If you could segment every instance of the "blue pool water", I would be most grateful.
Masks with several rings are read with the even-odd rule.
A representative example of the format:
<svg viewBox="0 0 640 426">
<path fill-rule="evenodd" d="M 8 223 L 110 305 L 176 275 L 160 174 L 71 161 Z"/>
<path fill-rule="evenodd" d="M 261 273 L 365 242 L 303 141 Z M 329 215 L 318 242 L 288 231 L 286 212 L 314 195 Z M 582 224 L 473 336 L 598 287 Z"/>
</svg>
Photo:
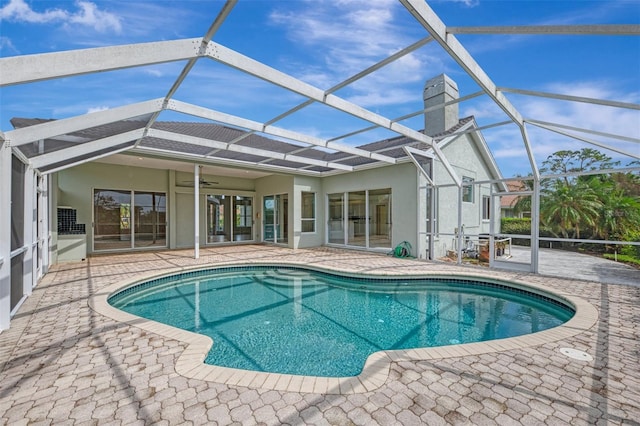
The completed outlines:
<svg viewBox="0 0 640 426">
<path fill-rule="evenodd" d="M 268 372 L 337 377 L 359 375 L 369 354 L 382 350 L 429 347 L 483 341 L 516 336 L 548 329 L 562 324 L 573 316 L 574 310 L 548 298 L 497 284 L 458 280 L 423 279 L 419 280 L 350 278 L 298 268 L 235 267 L 220 270 L 200 271 L 157 279 L 122 291 L 109 298 L 109 303 L 127 312 L 186 330 L 210 336 L 215 342 L 206 360 L 207 364 Z"/>
</svg>

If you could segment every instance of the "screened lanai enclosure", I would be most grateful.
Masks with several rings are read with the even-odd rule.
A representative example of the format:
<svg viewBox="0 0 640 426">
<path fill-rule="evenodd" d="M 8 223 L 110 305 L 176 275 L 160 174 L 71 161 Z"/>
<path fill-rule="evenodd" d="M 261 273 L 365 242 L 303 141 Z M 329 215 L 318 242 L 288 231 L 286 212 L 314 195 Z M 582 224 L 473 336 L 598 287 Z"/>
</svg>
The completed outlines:
<svg viewBox="0 0 640 426">
<path fill-rule="evenodd" d="M 399 0 L 399 13 L 405 14 L 415 35 L 413 41 L 377 53 L 377 57 L 331 83 L 314 77 L 301 63 L 284 68 L 273 58 L 225 45 L 224 30 L 243 8 L 234 1 L 208 3 L 201 13 L 211 13 L 211 24 L 196 37 L 60 51 L 50 51 L 0 58 L 0 81 L 4 97 L 2 114 L 10 118 L 11 127 L 2 128 L 0 161 L 0 261 L 0 330 L 9 328 L 11 318 L 51 265 L 65 261 L 81 261 L 92 254 L 157 249 L 192 249 L 196 258 L 202 245 L 264 243 L 298 248 L 326 246 L 388 253 L 404 242 L 410 242 L 411 256 L 426 261 L 445 261 L 545 274 L 539 263 L 541 250 L 590 248 L 599 252 L 639 246 L 640 229 L 628 234 L 612 231 L 615 220 L 622 223 L 634 213 L 614 207 L 608 224 L 581 229 L 552 208 L 563 204 L 552 189 L 557 182 L 580 182 L 602 175 L 621 183 L 629 210 L 637 207 L 640 161 L 640 71 L 635 78 L 636 93 L 617 100 L 547 91 L 528 86 L 509 87 L 517 79 L 498 71 L 500 66 L 477 59 L 483 42 L 535 44 L 538 38 L 554 37 L 561 49 L 571 49 L 571 42 L 590 36 L 601 46 L 640 35 L 639 24 L 512 25 L 488 21 L 485 26 L 454 26 L 455 17 L 440 17 L 425 0 Z M 56 106 L 56 97 L 46 96 L 47 86 L 59 84 L 86 93 L 87 100 L 100 104 L 101 98 L 91 98 L 96 80 L 121 97 L 121 104 L 78 115 L 33 116 L 18 93 L 32 87 L 43 92 L 38 102 Z M 559 113 L 555 122 L 535 115 L 539 109 L 521 107 L 541 100 L 555 102 L 559 109 L 599 108 L 606 117 L 624 116 L 636 126 L 593 128 L 594 122 L 567 123 Z M 422 88 L 411 94 L 413 110 L 368 106 L 370 97 L 381 99 L 397 95 L 385 73 L 391 67 L 408 80 L 417 81 Z M 155 96 L 139 99 L 138 86 L 126 84 L 127 73 L 162 65 L 163 84 L 149 83 Z M 515 151 L 527 167 L 514 173 L 501 170 L 494 147 Z M 242 102 L 260 105 L 260 113 L 246 113 L 224 101 L 242 86 L 252 93 Z M 356 27 L 342 36 L 354 40 L 348 55 L 367 48 Z M 438 58 L 416 74 L 410 63 L 418 55 Z M 504 229 L 504 218 L 517 218 L 520 227 Z M 356 96 L 352 90 L 367 82 L 368 96 Z M 486 122 L 484 110 L 491 110 L 503 119 Z M 246 41 L 256 27 L 246 16 Z M 565 154 L 550 155 L 549 143 Z"/>
</svg>

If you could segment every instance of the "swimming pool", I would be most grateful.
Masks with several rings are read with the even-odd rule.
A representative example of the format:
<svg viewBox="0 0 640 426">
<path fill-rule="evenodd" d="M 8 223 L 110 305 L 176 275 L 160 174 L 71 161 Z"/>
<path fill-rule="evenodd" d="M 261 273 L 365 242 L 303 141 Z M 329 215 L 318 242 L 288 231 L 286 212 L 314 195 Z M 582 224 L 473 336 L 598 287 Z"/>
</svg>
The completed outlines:
<svg viewBox="0 0 640 426">
<path fill-rule="evenodd" d="M 249 370 L 301 375 L 335 377 L 353 376 L 360 373 L 368 356 L 377 351 L 453 345 L 512 337 L 549 329 L 562 324 L 573 316 L 574 310 L 555 298 L 491 281 L 481 282 L 465 278 L 425 279 L 348 277 L 296 267 L 281 267 L 252 266 L 248 267 L 231 267 L 184 273 L 140 283 L 115 293 L 108 300 L 110 304 L 129 313 L 190 331 L 211 336 L 214 343 L 206 358 L 208 364 Z"/>
</svg>

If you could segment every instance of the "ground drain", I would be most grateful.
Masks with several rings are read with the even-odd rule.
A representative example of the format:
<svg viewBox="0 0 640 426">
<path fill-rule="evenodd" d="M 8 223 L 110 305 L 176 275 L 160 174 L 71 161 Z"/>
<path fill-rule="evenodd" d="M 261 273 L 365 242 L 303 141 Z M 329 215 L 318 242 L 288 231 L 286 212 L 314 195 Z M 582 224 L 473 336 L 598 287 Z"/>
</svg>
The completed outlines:
<svg viewBox="0 0 640 426">
<path fill-rule="evenodd" d="M 561 348 L 560 351 L 562 354 L 573 359 L 584 361 L 592 361 L 593 357 L 587 353 L 586 352 L 571 348 Z"/>
</svg>

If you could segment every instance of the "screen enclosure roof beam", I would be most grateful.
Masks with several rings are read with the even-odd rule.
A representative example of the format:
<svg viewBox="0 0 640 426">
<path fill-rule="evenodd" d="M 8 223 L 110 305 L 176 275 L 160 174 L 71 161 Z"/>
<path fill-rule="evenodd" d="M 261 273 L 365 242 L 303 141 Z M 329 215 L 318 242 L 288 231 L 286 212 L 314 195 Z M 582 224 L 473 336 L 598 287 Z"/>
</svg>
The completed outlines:
<svg viewBox="0 0 640 426">
<path fill-rule="evenodd" d="M 353 171 L 352 167 L 347 165 L 336 163 L 317 160 L 299 156 L 246 146 L 228 143 L 165 131 L 154 129 L 149 129 L 147 136 L 190 144 L 198 146 L 206 147 L 230 151 L 240 153 L 265 157 L 281 160 L 332 168 L 347 171 Z"/>
<path fill-rule="evenodd" d="M 399 0 L 403 5 L 442 47 L 452 59 L 456 61 L 480 87 L 505 113 L 512 120 L 519 126 L 532 171 L 535 177 L 539 177 L 538 169 L 524 124 L 523 118 L 516 108 L 512 105 L 502 92 L 498 91 L 495 84 L 453 34 L 448 33 L 445 25 L 430 7 L 422 0 Z"/>
<path fill-rule="evenodd" d="M 86 114 L 69 118 L 51 121 L 6 132 L 6 136 L 14 147 L 41 140 L 71 133 L 102 125 L 108 124 L 149 114 L 160 111 L 163 105 L 163 98 L 156 99 Z"/>
<path fill-rule="evenodd" d="M 376 160 L 392 164 L 396 162 L 394 158 L 357 148 L 337 143 L 329 142 L 325 140 L 274 126 L 267 125 L 240 117 L 235 116 L 195 105 L 173 100 L 167 104 L 167 109 L 173 110 L 179 112 L 246 129 L 256 132 L 260 132 L 274 136 L 286 138 L 295 141 L 303 143 L 327 148 Z"/>
<path fill-rule="evenodd" d="M 447 27 L 448 34 L 485 34 L 489 35 L 506 34 L 517 35 L 515 34 L 528 35 L 613 35 L 617 36 L 634 35 L 640 35 L 640 25 L 628 24 L 615 24 L 611 25 L 542 25 L 508 26 L 477 26 L 455 27 Z"/>
<path fill-rule="evenodd" d="M 10 57 L 0 59 L 2 71 L 0 75 L 0 86 L 4 86 L 27 83 L 57 78 L 73 76 L 176 61 L 192 59 L 200 55 L 201 51 L 202 38 L 194 38 L 168 41 L 144 43 L 85 49 Z"/>
<path fill-rule="evenodd" d="M 140 128 L 132 131 L 122 133 L 108 137 L 85 143 L 72 147 L 61 149 L 56 151 L 31 158 L 30 163 L 32 167 L 38 169 L 62 162 L 69 159 L 89 154 L 120 145 L 124 143 L 134 141 L 142 137 L 144 133 L 144 129 Z"/>
<path fill-rule="evenodd" d="M 460 182 L 459 177 L 447 159 L 430 137 L 354 104 L 334 95 L 326 93 L 322 90 L 296 79 L 293 77 L 218 44 L 212 42 L 208 46 L 207 53 L 212 59 L 284 88 L 291 91 L 381 127 L 413 139 L 433 146 L 436 153 L 450 175 L 456 182 Z"/>
<path fill-rule="evenodd" d="M 497 87 L 498 91 L 511 93 L 534 96 L 568 101 L 585 103 L 629 109 L 636 110 L 640 110 L 640 105 L 638 104 L 615 101 L 611 101 L 599 99 L 567 95 L 557 94 L 545 92 L 527 90 L 501 87 Z"/>
</svg>

